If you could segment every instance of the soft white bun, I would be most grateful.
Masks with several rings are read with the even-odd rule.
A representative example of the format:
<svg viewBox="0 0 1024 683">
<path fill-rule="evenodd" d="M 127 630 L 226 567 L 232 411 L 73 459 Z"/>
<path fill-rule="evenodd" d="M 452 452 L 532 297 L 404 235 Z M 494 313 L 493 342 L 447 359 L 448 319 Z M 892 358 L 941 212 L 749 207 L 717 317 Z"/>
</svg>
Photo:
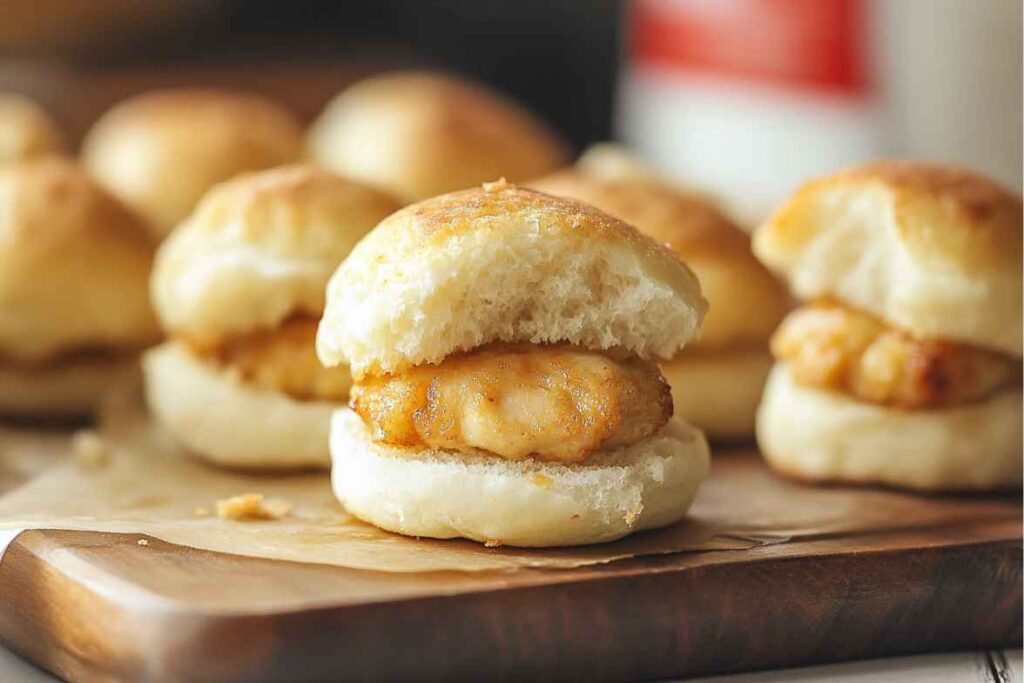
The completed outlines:
<svg viewBox="0 0 1024 683">
<path fill-rule="evenodd" d="M 154 305 L 164 327 L 173 333 L 183 333 L 191 339 L 214 342 L 227 336 L 275 326 L 296 312 L 319 318 L 324 306 L 324 290 L 332 273 L 354 245 L 384 217 L 400 208 L 397 200 L 376 190 L 310 165 L 295 165 L 242 175 L 214 187 L 201 202 L 193 214 L 168 237 L 158 252 L 151 285 Z"/>
<path fill-rule="evenodd" d="M 493 342 L 569 343 L 592 349 L 623 348 L 645 358 L 673 356 L 696 332 L 707 308 L 696 277 L 673 253 L 625 223 L 584 204 L 496 182 L 479 189 L 450 194 L 409 206 L 384 220 L 353 251 L 332 278 L 327 291 L 327 306 L 316 337 L 319 356 L 329 366 L 347 359 L 356 378 L 367 372 L 394 372 L 413 365 L 436 362 L 452 353 Z"/>
<path fill-rule="evenodd" d="M 7 163 L 46 155 L 63 153 L 65 149 L 62 135 L 58 127 L 51 117 L 33 101 L 23 96 L 15 94 L 0 94 L 0 165 Z"/>
<path fill-rule="evenodd" d="M 162 425 L 196 455 L 224 466 L 243 468 L 288 469 L 307 467 L 328 468 L 330 464 L 328 441 L 331 413 L 340 405 L 326 402 L 296 400 L 282 393 L 244 385 L 193 355 L 179 343 L 169 342 L 147 352 L 143 360 L 147 403 Z"/>
<path fill-rule="evenodd" d="M 1022 470 L 1022 401 L 1020 387 L 1007 389 L 984 402 L 935 411 L 904 411 L 861 402 L 845 396 L 799 385 L 784 365 L 779 364 L 771 372 L 757 419 L 757 437 L 762 453 L 772 467 L 787 475 L 806 480 L 881 484 L 929 491 L 952 490 L 983 490 L 1021 487 Z"/>
<path fill-rule="evenodd" d="M 692 353 L 685 351 L 672 360 L 661 363 L 661 371 L 671 388 L 675 415 L 691 423 L 705 432 L 713 440 L 737 440 L 751 438 L 754 432 L 755 416 L 773 359 L 767 350 L 752 348 L 738 348 L 731 350 L 723 350 Z"/>
<path fill-rule="evenodd" d="M 0 355 L 14 360 L 37 361 L 84 349 L 111 350 L 138 349 L 159 337 L 158 327 L 148 300 L 148 278 L 155 248 L 141 220 L 92 181 L 81 167 L 67 159 L 48 157 L 0 166 Z"/>
<path fill-rule="evenodd" d="M 297 120 L 277 104 L 258 95 L 208 89 L 170 89 L 141 94 L 119 103 L 100 118 L 83 141 L 83 160 L 92 173 L 123 200 L 147 219 L 158 236 L 164 235 L 184 219 L 209 188 L 242 172 L 262 169 L 297 161 L 302 153 L 302 130 Z"/>
<path fill-rule="evenodd" d="M 658 433 L 632 446 L 597 454 L 583 464 L 566 465 L 532 460 L 510 461 L 490 456 L 430 450 L 412 453 L 373 442 L 368 429 L 354 412 L 344 408 L 333 415 L 331 432 L 332 480 L 335 493 L 350 513 L 379 527 L 407 535 L 438 538 L 463 537 L 487 543 L 521 546 L 555 546 L 607 542 L 640 530 L 668 525 L 683 517 L 709 470 L 709 450 L 701 432 L 675 418 Z"/>
<path fill-rule="evenodd" d="M 1022 210 L 1020 198 L 987 180 L 953 168 L 914 163 L 883 162 L 842 172 L 804 185 L 755 234 L 753 244 L 756 255 L 787 278 L 797 296 L 807 299 L 830 296 L 879 316 L 892 325 L 921 337 L 963 342 L 1022 356 Z"/>
<path fill-rule="evenodd" d="M 410 202 L 505 177 L 514 183 L 554 169 L 569 160 L 566 146 L 547 126 L 524 109 L 477 84 L 441 74 L 402 72 L 374 76 L 351 86 L 330 102 L 309 133 L 309 148 L 313 158 L 346 175 L 374 184 Z"/>
<path fill-rule="evenodd" d="M 113 387 L 136 371 L 138 358 L 134 353 L 117 357 L 64 360 L 56 364 L 31 367 L 0 363 L 0 416 L 24 418 L 47 418 L 66 419 L 86 417 L 95 413 Z"/>
</svg>

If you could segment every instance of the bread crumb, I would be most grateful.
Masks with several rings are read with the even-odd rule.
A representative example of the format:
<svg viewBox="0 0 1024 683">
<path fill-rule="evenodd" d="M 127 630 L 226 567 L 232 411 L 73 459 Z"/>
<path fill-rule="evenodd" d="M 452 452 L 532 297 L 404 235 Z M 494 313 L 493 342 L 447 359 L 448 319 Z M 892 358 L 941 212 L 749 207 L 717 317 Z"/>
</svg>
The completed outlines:
<svg viewBox="0 0 1024 683">
<path fill-rule="evenodd" d="M 488 548 L 494 548 L 499 547 L 503 545 L 501 541 L 494 539 L 489 539 L 484 542 L 484 546 Z"/>
<path fill-rule="evenodd" d="M 207 517 L 211 514 L 208 509 L 204 507 L 197 507 L 194 511 L 194 515 L 201 518 L 203 517 Z"/>
<path fill-rule="evenodd" d="M 137 541 L 137 545 L 142 546 L 148 546 L 150 542 L 146 539 L 140 539 Z"/>
<path fill-rule="evenodd" d="M 109 450 L 100 435 L 92 430 L 79 430 L 72 438 L 72 448 L 76 463 L 84 469 L 96 469 L 102 467 L 108 463 L 110 458 Z"/>
<path fill-rule="evenodd" d="M 282 499 L 265 499 L 262 493 L 246 493 L 216 501 L 217 515 L 222 518 L 240 521 L 249 520 L 273 520 L 278 519 L 290 513 L 292 508 L 291 504 L 287 501 Z"/>
<path fill-rule="evenodd" d="M 547 488 L 553 483 L 553 479 L 545 475 L 541 474 L 535 474 L 531 477 L 531 481 L 536 485 L 542 488 Z"/>
<path fill-rule="evenodd" d="M 498 192 L 509 188 L 510 186 L 505 177 L 501 177 L 496 181 L 483 183 L 482 188 L 484 191 L 489 193 L 494 192 Z"/>
<path fill-rule="evenodd" d="M 570 518 L 570 520 L 575 521 L 580 519 L 581 518 L 579 514 L 573 514 Z"/>
</svg>

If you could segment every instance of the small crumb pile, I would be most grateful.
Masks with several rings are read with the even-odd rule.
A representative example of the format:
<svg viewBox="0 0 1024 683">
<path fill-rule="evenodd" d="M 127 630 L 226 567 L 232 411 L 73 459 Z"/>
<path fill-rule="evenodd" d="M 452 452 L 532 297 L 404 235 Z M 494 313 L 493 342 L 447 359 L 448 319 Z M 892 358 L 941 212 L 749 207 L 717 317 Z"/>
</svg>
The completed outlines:
<svg viewBox="0 0 1024 683">
<path fill-rule="evenodd" d="M 108 447 L 97 432 L 90 430 L 82 430 L 75 433 L 72 438 L 72 450 L 77 464 L 84 469 L 96 469 L 104 466 L 109 462 L 110 454 Z"/>
<path fill-rule="evenodd" d="M 276 520 L 289 514 L 293 507 L 288 501 L 281 499 L 265 499 L 262 493 L 246 493 L 216 501 L 217 513 L 221 518 L 239 521 L 254 520 Z"/>
</svg>

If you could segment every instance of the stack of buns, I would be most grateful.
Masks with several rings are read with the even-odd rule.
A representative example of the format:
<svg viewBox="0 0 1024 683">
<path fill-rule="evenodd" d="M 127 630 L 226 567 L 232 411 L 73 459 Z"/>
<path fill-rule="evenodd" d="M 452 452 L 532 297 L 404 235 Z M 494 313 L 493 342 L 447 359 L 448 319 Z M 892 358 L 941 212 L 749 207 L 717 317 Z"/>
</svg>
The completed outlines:
<svg viewBox="0 0 1024 683">
<path fill-rule="evenodd" d="M 328 467 L 327 431 L 331 411 L 346 403 L 351 382 L 347 368 L 326 369 L 317 362 L 314 346 L 316 325 L 324 306 L 324 289 L 331 274 L 352 248 L 380 219 L 400 208 L 396 200 L 376 190 L 312 166 L 298 165 L 244 175 L 215 187 L 191 215 L 160 247 L 152 279 L 152 298 L 169 341 L 146 355 L 147 399 L 155 416 L 195 454 L 225 465 L 257 468 Z"/>
<path fill-rule="evenodd" d="M 443 538 L 464 537 L 491 544 L 538 546 L 600 542 L 679 520 L 685 513 L 710 465 L 703 434 L 671 413 L 671 394 L 654 361 L 673 357 L 697 331 L 706 309 L 697 279 L 673 253 L 621 221 L 588 206 L 498 182 L 410 205 L 379 224 L 354 250 L 331 279 L 317 341 L 318 356 L 328 366 L 348 363 L 354 378 L 352 410 L 340 409 L 334 415 L 331 433 L 334 490 L 349 512 L 378 526 L 404 534 Z"/>
<path fill-rule="evenodd" d="M 755 412 L 772 362 L 767 340 L 788 309 L 789 298 L 784 288 L 751 253 L 749 237 L 707 197 L 675 187 L 625 153 L 605 144 L 586 152 L 575 166 L 531 182 L 532 188 L 585 202 L 628 222 L 671 249 L 695 271 L 710 306 L 699 335 L 685 350 L 660 366 L 671 386 L 676 413 L 717 439 L 741 439 L 753 436 Z"/>
<path fill-rule="evenodd" d="M 884 162 L 845 171 L 803 186 L 755 233 L 754 248 L 763 261 L 787 279 L 796 295 L 810 303 L 793 312 L 774 336 L 772 348 L 777 360 L 758 417 L 758 442 L 769 463 L 782 472 L 808 480 L 877 483 L 926 490 L 1015 488 L 1021 485 L 1022 211 L 1020 198 L 987 180 L 956 169 L 925 164 Z"/>
</svg>

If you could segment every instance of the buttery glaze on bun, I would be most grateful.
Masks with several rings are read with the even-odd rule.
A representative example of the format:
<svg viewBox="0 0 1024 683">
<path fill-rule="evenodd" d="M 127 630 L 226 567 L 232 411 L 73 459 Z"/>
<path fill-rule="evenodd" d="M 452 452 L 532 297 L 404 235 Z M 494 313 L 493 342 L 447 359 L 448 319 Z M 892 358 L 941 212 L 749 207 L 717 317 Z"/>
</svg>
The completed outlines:
<svg viewBox="0 0 1024 683">
<path fill-rule="evenodd" d="M 21 95 L 0 93 L 0 165 L 15 161 L 24 160 L 52 154 L 62 154 L 65 150 L 63 136 L 58 126 L 48 114 L 33 101 Z"/>
<path fill-rule="evenodd" d="M 709 467 L 709 452 L 701 432 L 670 416 L 667 387 L 651 359 L 671 357 L 696 333 L 707 306 L 695 277 L 672 253 L 624 223 L 583 204 L 500 183 L 426 200 L 390 216 L 358 245 L 332 278 L 317 340 L 319 356 L 327 364 L 350 362 L 355 380 L 355 412 L 342 408 L 333 417 L 331 437 L 334 491 L 350 512 L 380 527 L 408 535 L 469 538 L 491 544 L 538 546 L 605 542 L 642 529 L 673 523 L 684 515 Z M 657 405 L 623 406 L 624 391 Z M 587 425 L 605 430 L 603 440 L 589 441 Z"/>
<path fill-rule="evenodd" d="M 69 160 L 51 157 L 8 164 L 0 168 L 0 359 L 0 386 L 7 386 L 0 411 L 9 414 L 71 417 L 89 413 L 101 396 L 101 391 L 139 349 L 158 338 L 158 329 L 148 301 L 147 284 L 154 248 L 143 222 L 90 179 L 84 170 Z"/>
<path fill-rule="evenodd" d="M 917 163 L 889 161 L 858 167 L 807 184 L 778 209 L 754 237 L 753 248 L 762 261 L 785 277 L 796 295 L 808 300 L 831 295 L 921 337 L 944 339 L 996 349 L 1020 357 L 1022 350 L 1022 207 L 1020 198 L 986 179 L 955 168 Z"/>
<path fill-rule="evenodd" d="M 281 468 L 329 465 L 328 434 L 330 411 L 346 402 L 351 381 L 347 368 L 324 369 L 317 360 L 314 346 L 316 325 L 323 308 L 325 283 L 339 263 L 378 220 L 400 207 L 396 200 L 380 192 L 313 166 L 299 165 L 244 175 L 215 187 L 186 222 L 173 232 L 159 250 L 151 284 L 154 306 L 172 340 L 147 355 L 144 366 L 149 406 L 165 426 L 198 455 L 228 466 Z"/>
<path fill-rule="evenodd" d="M 308 146 L 314 158 L 339 172 L 380 187 L 410 202 L 447 192 L 469 188 L 502 176 L 515 183 L 562 166 L 568 158 L 567 147 L 546 125 L 523 108 L 477 84 L 446 75 L 420 72 L 395 72 L 368 78 L 346 89 L 329 104 L 310 130 Z"/>
<path fill-rule="evenodd" d="M 662 370 L 672 387 L 676 413 L 705 430 L 713 438 L 750 438 L 754 429 L 754 413 L 771 363 L 767 350 L 769 337 L 789 307 L 789 297 L 779 281 L 752 255 L 749 236 L 733 222 L 708 197 L 673 186 L 625 152 L 612 145 L 602 145 L 587 151 L 576 165 L 531 182 L 530 187 L 590 204 L 627 222 L 672 250 L 695 272 L 710 306 L 699 335 L 675 360 L 662 364 Z"/>
<path fill-rule="evenodd" d="M 211 187 L 240 173 L 268 168 L 297 161 L 302 153 L 302 127 L 285 109 L 258 95 L 208 89 L 170 89 L 141 94 L 118 104 L 101 117 L 89 132 L 83 144 L 83 159 L 90 171 L 112 191 L 149 221 L 158 236 L 165 235 L 190 213 L 198 201 Z"/>
</svg>

